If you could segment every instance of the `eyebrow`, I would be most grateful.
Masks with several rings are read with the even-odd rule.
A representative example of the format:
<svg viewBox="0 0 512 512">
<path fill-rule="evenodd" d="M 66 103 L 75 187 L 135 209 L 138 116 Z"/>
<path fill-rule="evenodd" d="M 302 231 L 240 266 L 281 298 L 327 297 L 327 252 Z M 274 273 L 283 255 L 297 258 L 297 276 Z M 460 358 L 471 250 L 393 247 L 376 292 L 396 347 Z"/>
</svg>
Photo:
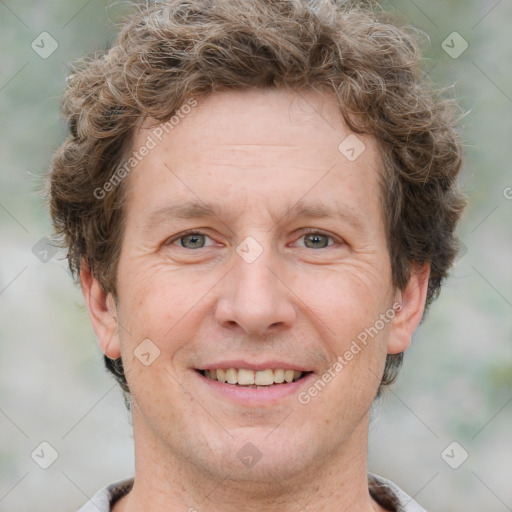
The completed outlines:
<svg viewBox="0 0 512 512">
<path fill-rule="evenodd" d="M 145 230 L 150 231 L 162 222 L 176 220 L 203 219 L 215 217 L 222 221 L 233 216 L 233 213 L 226 209 L 225 205 L 209 203 L 196 200 L 191 201 L 178 201 L 173 204 L 161 207 L 151 212 L 148 216 L 144 226 Z M 366 224 L 362 215 L 349 206 L 334 207 L 320 203 L 309 203 L 301 200 L 286 208 L 280 215 L 270 215 L 275 225 L 279 224 L 285 217 L 300 218 L 313 218 L 317 219 L 326 218 L 333 218 L 343 220 L 362 232 L 367 232 Z"/>
</svg>

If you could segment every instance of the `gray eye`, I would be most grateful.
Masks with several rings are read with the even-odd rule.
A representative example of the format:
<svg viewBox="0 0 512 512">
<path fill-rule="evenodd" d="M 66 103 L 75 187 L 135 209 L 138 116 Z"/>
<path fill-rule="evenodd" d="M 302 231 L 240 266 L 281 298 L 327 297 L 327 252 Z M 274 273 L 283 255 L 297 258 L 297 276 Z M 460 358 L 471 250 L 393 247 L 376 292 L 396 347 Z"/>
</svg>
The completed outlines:
<svg viewBox="0 0 512 512">
<path fill-rule="evenodd" d="M 304 235 L 305 245 L 309 248 L 324 248 L 328 246 L 330 237 L 319 233 L 317 234 L 310 234 Z"/>
<path fill-rule="evenodd" d="M 198 234 L 191 234 L 184 236 L 180 237 L 180 245 L 185 248 L 189 248 L 193 249 L 197 248 L 201 248 L 205 246 L 205 235 L 197 233 Z"/>
</svg>

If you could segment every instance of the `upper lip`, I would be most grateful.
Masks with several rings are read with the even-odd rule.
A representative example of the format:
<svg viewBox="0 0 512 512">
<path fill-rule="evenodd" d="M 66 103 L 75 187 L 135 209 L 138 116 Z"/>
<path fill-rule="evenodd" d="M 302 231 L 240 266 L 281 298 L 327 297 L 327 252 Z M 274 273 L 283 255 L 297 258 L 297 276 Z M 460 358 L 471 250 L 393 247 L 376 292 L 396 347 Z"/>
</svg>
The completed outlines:
<svg viewBox="0 0 512 512">
<path fill-rule="evenodd" d="M 304 372 L 313 371 L 301 364 L 274 360 L 270 360 L 261 362 L 249 362 L 245 360 L 240 359 L 236 360 L 223 360 L 204 364 L 195 369 L 207 370 L 224 369 L 234 368 L 237 369 L 249 369 L 254 371 L 272 369 L 296 370 Z"/>
</svg>

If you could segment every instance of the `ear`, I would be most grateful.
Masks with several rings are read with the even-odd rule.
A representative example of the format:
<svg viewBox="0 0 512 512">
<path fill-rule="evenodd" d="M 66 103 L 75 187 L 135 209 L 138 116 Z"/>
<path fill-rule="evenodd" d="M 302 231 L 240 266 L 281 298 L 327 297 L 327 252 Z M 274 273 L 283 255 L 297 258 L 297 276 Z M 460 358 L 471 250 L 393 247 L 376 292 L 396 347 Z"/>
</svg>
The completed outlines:
<svg viewBox="0 0 512 512">
<path fill-rule="evenodd" d="M 98 281 L 87 265 L 83 262 L 81 269 L 80 282 L 91 322 L 98 339 L 100 347 L 104 354 L 111 359 L 117 359 L 121 354 L 117 320 L 117 312 L 113 297 L 110 293 L 107 296 L 102 289 Z"/>
<path fill-rule="evenodd" d="M 413 271 L 409 280 L 404 290 L 399 290 L 396 295 L 396 304 L 401 304 L 401 308 L 399 307 L 395 308 L 395 315 L 391 323 L 391 330 L 388 342 L 388 354 L 395 354 L 403 352 L 410 346 L 413 334 L 420 322 L 424 312 L 430 272 L 430 267 L 427 263 L 421 267 L 417 268 Z"/>
</svg>

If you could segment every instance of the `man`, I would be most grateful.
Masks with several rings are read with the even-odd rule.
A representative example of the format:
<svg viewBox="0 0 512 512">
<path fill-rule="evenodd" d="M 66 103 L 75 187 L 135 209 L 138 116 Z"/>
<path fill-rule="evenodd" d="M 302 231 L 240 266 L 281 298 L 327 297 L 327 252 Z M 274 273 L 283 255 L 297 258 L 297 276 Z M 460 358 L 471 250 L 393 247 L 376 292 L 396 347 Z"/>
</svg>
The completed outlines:
<svg viewBox="0 0 512 512">
<path fill-rule="evenodd" d="M 50 209 L 57 232 L 69 252 L 70 267 L 80 281 L 90 316 L 108 367 L 120 382 L 133 417 L 136 470 L 134 479 L 116 482 L 101 490 L 81 511 L 317 511 L 418 511 L 423 509 L 393 483 L 366 471 L 369 408 L 384 386 L 392 383 L 426 307 L 436 296 L 456 253 L 455 226 L 465 203 L 456 183 L 461 153 L 450 110 L 420 82 L 419 53 L 413 38 L 397 26 L 379 21 L 371 11 L 332 1 L 170 1 L 139 11 L 125 25 L 115 46 L 103 56 L 87 61 L 70 77 L 63 104 L 70 134 L 54 159 L 50 180 Z"/>
</svg>

